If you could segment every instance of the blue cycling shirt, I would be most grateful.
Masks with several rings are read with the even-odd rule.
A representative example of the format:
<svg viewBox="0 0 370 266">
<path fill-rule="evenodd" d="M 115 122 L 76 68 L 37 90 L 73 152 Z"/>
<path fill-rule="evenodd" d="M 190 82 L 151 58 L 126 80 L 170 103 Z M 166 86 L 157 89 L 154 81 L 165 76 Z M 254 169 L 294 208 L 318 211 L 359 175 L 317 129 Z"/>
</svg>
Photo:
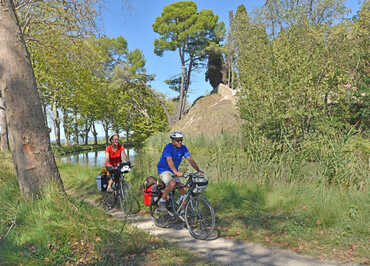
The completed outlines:
<svg viewBox="0 0 370 266">
<path fill-rule="evenodd" d="M 168 164 L 166 159 L 167 157 L 171 157 L 177 170 L 181 162 L 183 157 L 187 158 L 191 155 L 190 154 L 186 146 L 182 145 L 180 148 L 176 148 L 172 143 L 170 143 L 165 146 L 161 156 L 160 160 L 157 165 L 158 173 L 159 174 L 160 174 L 165 171 L 168 171 L 173 172 L 170 168 Z"/>
</svg>

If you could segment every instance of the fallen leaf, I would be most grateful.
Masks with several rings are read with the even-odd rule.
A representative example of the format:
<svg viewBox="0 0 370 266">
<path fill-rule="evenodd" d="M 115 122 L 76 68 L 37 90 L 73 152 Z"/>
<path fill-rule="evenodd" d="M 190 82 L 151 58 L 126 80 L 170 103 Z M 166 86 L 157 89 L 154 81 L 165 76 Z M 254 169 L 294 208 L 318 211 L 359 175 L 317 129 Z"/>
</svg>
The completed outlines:
<svg viewBox="0 0 370 266">
<path fill-rule="evenodd" d="M 45 263 L 46 262 L 50 262 L 50 259 L 48 258 L 44 258 Z"/>
</svg>

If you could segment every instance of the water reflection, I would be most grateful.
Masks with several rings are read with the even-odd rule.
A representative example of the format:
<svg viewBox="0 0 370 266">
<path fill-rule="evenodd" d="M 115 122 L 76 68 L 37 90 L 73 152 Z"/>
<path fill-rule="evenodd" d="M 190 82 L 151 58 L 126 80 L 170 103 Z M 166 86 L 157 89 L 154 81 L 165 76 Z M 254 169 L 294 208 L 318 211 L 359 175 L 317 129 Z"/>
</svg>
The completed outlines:
<svg viewBox="0 0 370 266">
<path fill-rule="evenodd" d="M 103 167 L 105 162 L 105 152 L 106 151 L 102 150 L 100 151 L 96 151 L 84 152 L 76 154 L 72 154 L 65 156 L 61 157 L 61 161 L 67 163 L 75 163 L 83 165 L 85 165 L 93 167 Z M 128 150 L 126 150 L 126 153 L 129 154 L 130 160 L 133 161 L 135 155 L 135 151 L 132 149 Z"/>
</svg>

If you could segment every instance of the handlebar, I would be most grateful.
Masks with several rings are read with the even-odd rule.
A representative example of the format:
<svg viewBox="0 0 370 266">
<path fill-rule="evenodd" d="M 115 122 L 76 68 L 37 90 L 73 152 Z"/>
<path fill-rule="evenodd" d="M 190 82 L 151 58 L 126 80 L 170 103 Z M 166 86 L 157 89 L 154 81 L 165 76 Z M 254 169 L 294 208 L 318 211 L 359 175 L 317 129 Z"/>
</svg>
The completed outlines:
<svg viewBox="0 0 370 266">
<path fill-rule="evenodd" d="M 173 178 L 182 177 L 186 179 L 190 177 L 190 176 L 197 175 L 204 175 L 203 173 L 197 172 L 192 173 L 190 172 L 186 172 L 181 176 L 179 176 L 175 174 L 172 175 Z"/>
</svg>

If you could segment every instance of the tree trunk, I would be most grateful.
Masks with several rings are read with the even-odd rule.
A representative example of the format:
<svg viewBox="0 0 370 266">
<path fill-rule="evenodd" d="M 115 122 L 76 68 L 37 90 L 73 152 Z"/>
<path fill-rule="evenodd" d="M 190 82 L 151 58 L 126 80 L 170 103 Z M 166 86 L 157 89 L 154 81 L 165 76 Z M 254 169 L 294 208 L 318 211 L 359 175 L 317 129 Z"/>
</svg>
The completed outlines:
<svg viewBox="0 0 370 266">
<path fill-rule="evenodd" d="M 66 109 L 64 108 L 62 109 L 63 115 L 63 126 L 65 137 L 65 143 L 68 147 L 70 144 L 70 132 L 68 122 L 68 114 Z"/>
<path fill-rule="evenodd" d="M 126 123 L 126 130 L 125 128 L 126 136 L 126 142 L 128 145 L 130 141 L 129 136 L 130 129 L 128 123 Z M 127 159 L 130 160 L 129 157 L 130 159 L 130 154 L 129 149 L 125 148 L 126 150 Z"/>
<path fill-rule="evenodd" d="M 185 68 L 185 62 L 180 48 L 179 50 L 180 57 L 181 59 L 182 69 L 181 78 L 180 93 L 178 105 L 177 109 L 176 120 L 177 121 L 181 120 L 182 116 L 182 109 L 184 93 L 185 85 L 185 77 L 186 73 Z"/>
<path fill-rule="evenodd" d="M 0 151 L 6 152 L 9 151 L 8 138 L 8 129 L 6 120 L 5 105 L 5 104 L 2 97 L 0 97 Z"/>
<path fill-rule="evenodd" d="M 10 146 L 13 160 L 21 192 L 25 198 L 29 198 L 38 197 L 44 188 L 51 183 L 56 183 L 62 191 L 63 185 L 51 148 L 49 134 L 42 111 L 40 98 L 37 89 L 36 82 L 30 59 L 18 22 L 15 12 L 14 5 L 12 0 L 0 0 L 0 87 L 2 91 L 2 97 L 6 104 L 6 112 Z"/>
<path fill-rule="evenodd" d="M 98 134 L 96 130 L 95 123 L 96 122 L 92 122 L 92 132 L 94 139 L 94 145 L 97 145 L 98 144 L 97 137 Z"/>
<path fill-rule="evenodd" d="M 74 132 L 75 140 L 74 142 L 75 144 L 79 144 L 79 137 L 78 122 L 77 112 L 74 112 L 74 121 L 73 119 L 74 127 Z"/>
<path fill-rule="evenodd" d="M 86 145 L 88 145 L 88 135 L 90 131 L 91 126 L 91 122 L 90 124 L 88 119 L 86 119 L 85 122 L 85 128 L 84 132 L 85 130 L 84 134 L 85 132 L 84 138 L 85 142 L 83 143 Z"/>
<path fill-rule="evenodd" d="M 103 126 L 105 135 L 105 142 L 107 146 L 109 142 L 109 137 L 108 132 L 109 134 L 108 130 L 109 132 L 109 122 L 107 121 L 102 121 Z"/>
<path fill-rule="evenodd" d="M 60 137 L 60 121 L 59 112 L 57 108 L 57 104 L 55 100 L 53 103 L 53 119 L 54 131 L 56 143 L 59 146 L 61 146 Z"/>
</svg>

